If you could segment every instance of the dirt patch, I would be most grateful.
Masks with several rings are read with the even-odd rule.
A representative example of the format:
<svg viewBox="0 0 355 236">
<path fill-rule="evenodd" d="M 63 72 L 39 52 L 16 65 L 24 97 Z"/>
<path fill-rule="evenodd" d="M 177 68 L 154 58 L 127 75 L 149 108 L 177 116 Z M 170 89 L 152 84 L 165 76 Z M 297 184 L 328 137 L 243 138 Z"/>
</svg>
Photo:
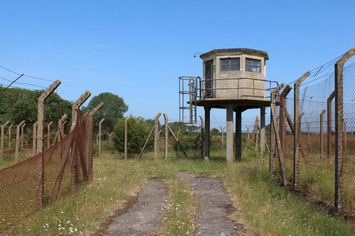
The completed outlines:
<svg viewBox="0 0 355 236">
<path fill-rule="evenodd" d="M 217 179 L 204 177 L 200 177 L 195 174 L 191 173 L 180 173 L 181 177 L 189 182 L 192 186 L 194 193 L 199 204 L 199 208 L 197 214 L 197 219 L 198 231 L 197 235 L 238 235 L 242 234 L 242 225 L 238 224 L 227 217 L 229 214 L 235 211 L 235 210 L 231 202 L 225 189 L 224 189 L 221 181 Z"/>
<path fill-rule="evenodd" d="M 160 227 L 161 220 L 163 213 L 163 209 L 167 193 L 167 187 L 161 181 L 149 181 L 149 183 L 145 186 L 136 199 L 132 199 L 126 206 L 124 210 L 119 211 L 118 214 L 102 227 L 95 235 L 156 235 Z"/>
</svg>

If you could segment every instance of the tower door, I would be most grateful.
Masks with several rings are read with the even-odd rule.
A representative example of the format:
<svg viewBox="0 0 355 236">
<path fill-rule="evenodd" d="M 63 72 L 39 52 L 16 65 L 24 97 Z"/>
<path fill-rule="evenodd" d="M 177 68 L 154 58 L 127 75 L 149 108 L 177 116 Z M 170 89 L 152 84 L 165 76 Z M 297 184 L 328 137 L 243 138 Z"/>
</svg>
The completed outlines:
<svg viewBox="0 0 355 236">
<path fill-rule="evenodd" d="M 213 79 L 212 75 L 213 71 L 213 60 L 210 60 L 205 62 L 205 96 L 203 97 L 208 98 L 212 98 L 213 96 Z"/>
</svg>

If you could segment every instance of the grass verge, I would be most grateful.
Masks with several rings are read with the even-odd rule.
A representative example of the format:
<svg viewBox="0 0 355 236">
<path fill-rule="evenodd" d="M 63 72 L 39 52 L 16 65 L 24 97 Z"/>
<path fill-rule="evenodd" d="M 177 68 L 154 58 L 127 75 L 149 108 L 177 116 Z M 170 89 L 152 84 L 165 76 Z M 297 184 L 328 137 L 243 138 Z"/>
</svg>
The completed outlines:
<svg viewBox="0 0 355 236">
<path fill-rule="evenodd" d="M 142 161 L 130 160 L 126 161 L 120 160 L 109 154 L 105 154 L 100 158 L 95 159 L 94 183 L 82 187 L 72 194 L 61 198 L 52 206 L 36 214 L 20 223 L 17 227 L 6 233 L 10 235 L 90 235 L 117 210 L 123 207 L 124 203 L 139 192 L 149 178 L 159 179 L 165 182 L 169 188 L 169 195 L 167 199 L 165 212 L 160 233 L 166 235 L 192 235 L 196 233 L 196 225 L 194 221 L 198 207 L 190 186 L 179 177 L 175 172 L 182 171 L 194 172 L 202 175 L 211 176 L 221 179 L 231 198 L 237 210 L 231 216 L 234 220 L 245 225 L 247 234 L 277 235 L 355 235 L 353 231 L 342 222 L 315 208 L 300 198 L 278 186 L 271 180 L 267 171 L 267 163 L 261 163 L 252 158 L 226 165 L 222 158 L 214 157 L 210 163 L 200 160 L 179 160 L 163 161 L 153 162 L 151 158 L 144 157 Z"/>
</svg>

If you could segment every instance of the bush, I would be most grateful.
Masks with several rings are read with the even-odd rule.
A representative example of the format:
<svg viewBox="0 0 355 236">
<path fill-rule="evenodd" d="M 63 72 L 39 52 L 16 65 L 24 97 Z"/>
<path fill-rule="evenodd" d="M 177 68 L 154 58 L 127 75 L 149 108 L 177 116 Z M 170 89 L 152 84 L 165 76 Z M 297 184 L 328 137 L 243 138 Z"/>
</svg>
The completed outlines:
<svg viewBox="0 0 355 236">
<path fill-rule="evenodd" d="M 130 157 L 135 154 L 138 154 L 142 149 L 149 134 L 151 127 L 143 118 L 130 117 L 128 121 L 127 138 L 128 142 L 127 143 L 127 152 Z M 124 126 L 126 118 L 120 118 L 117 122 L 114 129 L 113 140 L 115 149 L 119 152 L 124 152 L 124 132 L 125 128 Z M 153 139 L 151 139 L 148 145 L 152 147 Z"/>
</svg>

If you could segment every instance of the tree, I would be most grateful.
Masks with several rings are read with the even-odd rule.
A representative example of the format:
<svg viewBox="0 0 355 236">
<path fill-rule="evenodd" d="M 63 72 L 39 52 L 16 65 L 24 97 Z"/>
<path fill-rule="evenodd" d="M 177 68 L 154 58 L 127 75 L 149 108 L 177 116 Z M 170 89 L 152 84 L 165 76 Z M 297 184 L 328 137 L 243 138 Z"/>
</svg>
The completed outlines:
<svg viewBox="0 0 355 236">
<path fill-rule="evenodd" d="M 99 109 L 94 117 L 94 123 L 96 127 L 99 121 L 104 118 L 105 119 L 102 124 L 102 128 L 103 132 L 107 134 L 112 132 L 116 123 L 118 119 L 123 117 L 124 113 L 128 111 L 128 105 L 125 104 L 123 98 L 109 92 L 105 92 L 98 95 L 92 98 L 89 103 L 86 109 L 89 111 L 95 108 L 101 101 L 105 104 Z"/>
<path fill-rule="evenodd" d="M 138 117 L 130 117 L 128 121 L 127 138 L 128 136 L 127 151 L 129 156 L 132 156 L 133 154 L 137 154 L 141 151 L 148 136 L 152 127 L 142 118 Z M 117 122 L 114 129 L 113 140 L 115 148 L 118 152 L 124 152 L 124 142 L 125 118 L 120 118 Z M 149 144 L 152 145 L 152 138 Z"/>
</svg>

